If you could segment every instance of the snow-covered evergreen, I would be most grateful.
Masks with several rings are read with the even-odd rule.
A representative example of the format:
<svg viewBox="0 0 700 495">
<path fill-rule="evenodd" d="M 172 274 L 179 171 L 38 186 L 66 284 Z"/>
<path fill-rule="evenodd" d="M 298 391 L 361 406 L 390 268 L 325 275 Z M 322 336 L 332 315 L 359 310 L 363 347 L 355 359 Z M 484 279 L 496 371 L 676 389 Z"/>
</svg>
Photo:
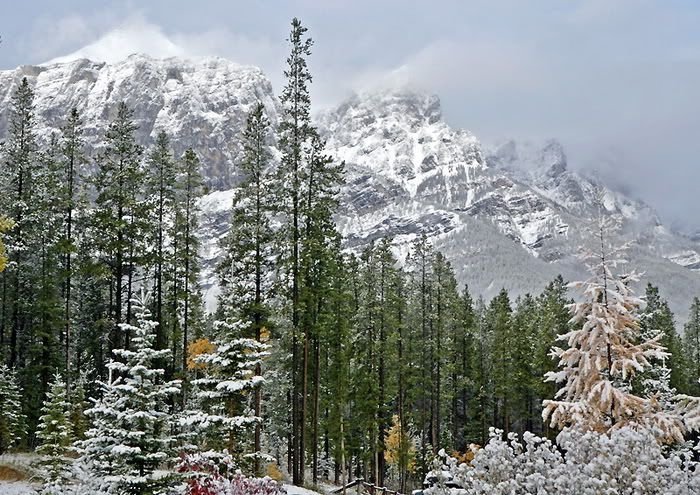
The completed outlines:
<svg viewBox="0 0 700 495">
<path fill-rule="evenodd" d="M 7 452 L 10 448 L 17 445 L 25 433 L 25 418 L 22 412 L 21 403 L 21 397 L 15 373 L 10 368 L 5 365 L 0 365 L 0 454 Z"/>
<path fill-rule="evenodd" d="M 173 458 L 173 439 L 171 435 L 171 418 L 166 401 L 180 390 L 179 382 L 163 382 L 164 370 L 153 367 L 155 362 L 166 359 L 170 354 L 170 350 L 157 350 L 153 348 L 157 323 L 151 320 L 143 296 L 132 301 L 138 325 L 120 324 L 122 331 L 131 333 L 133 350 L 119 349 L 113 352 L 121 361 L 113 361 L 109 364 L 110 380 L 102 384 L 103 396 L 86 412 L 93 422 L 93 426 L 87 433 L 87 439 L 79 443 L 83 463 L 96 488 L 104 492 L 124 494 L 165 493 L 171 474 L 158 470 Z"/>
<path fill-rule="evenodd" d="M 198 437 L 198 447 L 203 451 L 229 451 L 239 462 L 245 454 L 251 454 L 251 440 L 246 432 L 261 420 L 253 414 L 252 392 L 264 382 L 263 377 L 255 374 L 256 366 L 266 354 L 266 346 L 253 339 L 240 336 L 245 326 L 242 322 L 231 323 L 215 321 L 215 330 L 218 336 L 213 353 L 201 353 L 196 359 L 201 368 L 201 377 L 194 380 L 193 401 L 194 409 L 183 415 L 181 422 L 184 427 L 201 433 Z"/>
<path fill-rule="evenodd" d="M 42 411 L 37 438 L 41 441 L 41 445 L 37 448 L 37 452 L 41 457 L 40 463 L 45 471 L 45 483 L 41 493 L 47 495 L 60 494 L 67 478 L 69 478 L 69 461 L 66 457 L 72 441 L 71 429 L 69 419 L 70 405 L 66 396 L 66 385 L 61 376 L 56 374 L 48 392 Z"/>
</svg>

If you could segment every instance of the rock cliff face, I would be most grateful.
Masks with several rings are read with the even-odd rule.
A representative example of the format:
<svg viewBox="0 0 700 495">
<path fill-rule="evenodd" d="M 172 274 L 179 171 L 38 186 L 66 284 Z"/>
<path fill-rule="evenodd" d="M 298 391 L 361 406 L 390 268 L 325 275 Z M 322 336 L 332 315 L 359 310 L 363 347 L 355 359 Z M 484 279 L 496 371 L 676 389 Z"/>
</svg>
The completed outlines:
<svg viewBox="0 0 700 495">
<path fill-rule="evenodd" d="M 585 275 L 576 253 L 589 237 L 585 230 L 600 209 L 595 197 L 602 197 L 604 211 L 620 220 L 619 241 L 631 241 L 632 263 L 661 288 L 683 320 L 692 296 L 700 294 L 700 240 L 678 235 L 662 225 L 653 209 L 569 168 L 564 148 L 558 142 L 528 143 L 509 141 L 488 150 L 470 132 L 451 128 L 442 119 L 439 98 L 400 90 L 357 95 L 317 117 L 318 128 L 327 140 L 329 153 L 346 162 L 346 183 L 342 190 L 342 206 L 336 220 L 350 250 L 387 235 L 393 236 L 398 256 L 403 259 L 412 241 L 423 232 L 452 260 L 461 282 L 488 299 L 503 286 L 517 294 L 538 291 L 559 272 L 569 279 Z M 39 134 L 44 140 L 59 128 L 71 107 L 79 108 L 87 125 L 86 133 L 93 155 L 98 152 L 99 139 L 121 99 L 135 110 L 139 141 L 148 147 L 161 129 L 171 135 L 177 155 L 192 146 L 202 158 L 204 175 L 212 192 L 202 200 L 201 235 L 203 239 L 204 284 L 212 301 L 215 290 L 212 268 L 218 255 L 217 241 L 226 230 L 233 187 L 237 184 L 237 162 L 241 153 L 239 137 L 252 104 L 261 100 L 273 125 L 278 122 L 278 105 L 269 82 L 258 68 L 240 66 L 220 58 L 159 60 L 137 54 L 111 66 L 86 60 L 0 72 L 0 136 L 5 134 L 10 97 L 19 79 L 26 76 L 35 89 Z"/>
<path fill-rule="evenodd" d="M 200 154 L 208 184 L 214 189 L 229 189 L 235 182 L 235 165 L 241 152 L 238 137 L 252 104 L 260 100 L 266 105 L 268 116 L 276 123 L 276 101 L 269 81 L 258 68 L 241 66 L 220 58 L 209 58 L 192 61 L 174 58 L 159 60 L 141 55 L 134 55 L 121 62 L 111 65 L 82 60 L 47 66 L 23 66 L 13 71 L 0 71 L 0 136 L 4 136 L 7 125 L 7 109 L 14 89 L 22 77 L 26 76 L 36 93 L 36 106 L 40 135 L 46 137 L 60 127 L 72 107 L 78 108 L 86 125 L 86 136 L 91 146 L 96 147 L 119 102 L 124 101 L 134 110 L 140 143 L 148 147 L 161 129 L 174 137 L 173 144 L 178 155 L 191 146 Z"/>
</svg>

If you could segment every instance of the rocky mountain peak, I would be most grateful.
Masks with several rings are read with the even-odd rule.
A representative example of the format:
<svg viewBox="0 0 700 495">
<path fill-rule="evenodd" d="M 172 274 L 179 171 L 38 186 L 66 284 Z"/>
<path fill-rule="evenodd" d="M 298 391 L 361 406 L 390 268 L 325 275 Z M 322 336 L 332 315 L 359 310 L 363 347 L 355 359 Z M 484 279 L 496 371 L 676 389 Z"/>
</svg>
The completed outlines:
<svg viewBox="0 0 700 495">
<path fill-rule="evenodd" d="M 564 147 L 555 140 L 541 142 L 507 141 L 487 150 L 471 132 L 450 127 L 441 118 L 440 100 L 436 96 L 403 90 L 358 93 L 317 118 L 319 130 L 327 140 L 327 153 L 346 163 L 346 182 L 341 191 L 341 209 L 335 219 L 349 249 L 356 249 L 375 239 L 391 236 L 399 259 L 404 259 L 412 241 L 423 234 L 454 263 L 460 281 L 488 299 L 504 287 L 516 293 L 537 292 L 558 273 L 570 281 L 586 275 L 576 254 L 587 239 L 585 227 L 598 211 L 592 200 L 603 189 L 607 214 L 617 215 L 626 229 L 619 241 L 632 241 L 635 267 L 648 272 L 648 278 L 661 286 L 676 310 L 686 308 L 690 296 L 700 292 L 700 247 L 695 239 L 679 236 L 662 227 L 651 208 L 570 169 Z M 86 125 L 86 136 L 93 158 L 119 100 L 134 108 L 138 142 L 148 147 L 161 129 L 170 135 L 177 156 L 190 146 L 199 154 L 205 178 L 213 192 L 202 200 L 201 237 L 204 262 L 202 283 L 210 300 L 216 292 L 214 268 L 219 255 L 218 240 L 226 232 L 241 153 L 240 138 L 249 110 L 261 100 L 274 127 L 278 120 L 279 105 L 268 80 L 259 68 L 242 66 L 220 58 L 183 59 L 177 58 L 156 59 L 142 55 L 134 55 L 115 63 L 93 62 L 85 59 L 0 71 L 0 136 L 5 135 L 11 95 L 21 77 L 27 77 L 35 91 L 38 133 L 43 140 L 59 129 L 72 106 L 78 108 Z"/>
<path fill-rule="evenodd" d="M 413 127 L 434 124 L 441 121 L 442 116 L 439 98 L 435 95 L 421 93 L 409 90 L 381 90 L 372 92 L 365 92 L 354 94 L 334 109 L 321 115 L 321 119 L 326 127 L 330 129 L 350 124 L 358 126 L 371 125 L 377 122 L 384 122 L 388 120 L 400 120 L 402 125 Z"/>
<path fill-rule="evenodd" d="M 248 112 L 256 102 L 262 101 L 273 126 L 277 121 L 277 103 L 270 82 L 259 68 L 240 65 L 219 57 L 157 59 L 141 54 L 134 54 L 116 63 L 108 64 L 81 59 L 38 66 L 22 66 L 12 71 L 0 71 L 0 136 L 6 133 L 10 97 L 21 77 L 27 77 L 34 91 L 39 139 L 46 139 L 61 127 L 71 108 L 77 107 L 86 125 L 85 135 L 92 152 L 96 149 L 119 102 L 124 101 L 133 109 L 139 143 L 149 146 L 160 131 L 165 131 L 172 139 L 175 153 L 179 156 L 189 147 L 199 151 L 207 181 L 213 189 L 227 189 L 236 183 L 235 170 L 241 151 L 239 142 Z"/>
</svg>

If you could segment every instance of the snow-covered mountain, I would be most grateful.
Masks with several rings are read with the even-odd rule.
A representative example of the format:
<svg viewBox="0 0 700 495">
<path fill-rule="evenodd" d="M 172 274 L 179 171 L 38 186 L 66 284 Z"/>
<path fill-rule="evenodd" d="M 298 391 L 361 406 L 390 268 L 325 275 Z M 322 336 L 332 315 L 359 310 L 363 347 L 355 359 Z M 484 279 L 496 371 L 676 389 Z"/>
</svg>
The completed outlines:
<svg viewBox="0 0 700 495">
<path fill-rule="evenodd" d="M 618 217 L 622 226 L 619 237 L 632 241 L 631 259 L 666 295 L 682 320 L 693 296 L 700 294 L 700 242 L 667 229 L 649 206 L 606 187 L 601 181 L 570 170 L 565 152 L 559 142 L 529 143 L 509 141 L 487 149 L 469 131 L 454 129 L 443 121 L 438 97 L 401 90 L 356 95 L 318 116 L 319 128 L 328 141 L 328 151 L 346 162 L 346 184 L 342 190 L 342 209 L 336 220 L 350 250 L 385 235 L 393 235 L 399 257 L 405 256 L 410 242 L 423 232 L 452 260 L 461 282 L 488 299 L 504 286 L 515 293 L 536 292 L 559 273 L 570 279 L 583 276 L 583 268 L 576 252 L 588 237 L 586 227 L 597 214 L 596 191 L 602 191 L 606 211 Z M 124 100 L 135 110 L 141 143 L 148 146 L 161 129 L 172 135 L 177 154 L 191 146 L 199 153 L 211 192 L 203 200 L 202 236 L 204 240 L 205 286 L 214 294 L 212 267 L 218 255 L 217 240 L 225 231 L 240 151 L 239 136 L 251 104 L 261 99 L 273 124 L 278 120 L 278 107 L 270 83 L 259 69 L 238 65 L 220 58 L 158 60 L 137 54 L 112 65 L 84 60 L 41 66 L 25 66 L 0 73 L 0 136 L 5 134 L 9 102 L 16 83 L 25 75 L 35 89 L 40 135 L 45 138 L 59 128 L 69 109 L 75 105 L 83 114 L 89 141 L 95 147 L 118 102 Z"/>
</svg>

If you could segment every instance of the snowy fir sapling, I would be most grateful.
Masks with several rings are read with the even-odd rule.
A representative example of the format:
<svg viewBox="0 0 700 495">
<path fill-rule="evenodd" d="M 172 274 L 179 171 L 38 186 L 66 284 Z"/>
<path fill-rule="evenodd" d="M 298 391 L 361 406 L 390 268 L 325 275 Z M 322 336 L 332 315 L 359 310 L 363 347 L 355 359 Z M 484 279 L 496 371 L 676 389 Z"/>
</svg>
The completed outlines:
<svg viewBox="0 0 700 495">
<path fill-rule="evenodd" d="M 163 362 L 170 354 L 170 350 L 157 350 L 153 348 L 157 323 L 150 319 L 146 299 L 143 295 L 132 301 L 137 322 L 135 326 L 124 323 L 120 325 L 121 331 L 130 333 L 133 350 L 118 349 L 113 352 L 120 361 L 112 361 L 108 366 L 110 378 L 106 383 L 102 383 L 103 395 L 86 413 L 92 420 L 92 427 L 87 432 L 87 439 L 79 443 L 82 463 L 93 482 L 99 484 L 99 489 L 111 493 L 133 494 L 152 493 L 165 493 L 170 482 L 171 473 L 160 470 L 174 459 L 171 417 L 168 402 L 181 389 L 178 381 L 163 382 L 164 369 L 155 368 L 154 363 Z"/>
<path fill-rule="evenodd" d="M 11 448 L 17 446 L 24 436 L 26 427 L 26 419 L 22 412 L 20 391 L 17 382 L 16 375 L 10 368 L 5 365 L 0 365 L 0 454 L 4 454 Z"/>
<path fill-rule="evenodd" d="M 65 383 L 60 375 L 56 374 L 51 384 L 44 403 L 37 436 L 41 444 L 36 450 L 41 457 L 40 464 L 44 471 L 45 483 L 42 493 L 46 494 L 61 493 L 61 488 L 70 476 L 70 460 L 66 457 L 70 450 L 72 439 L 71 425 L 69 420 L 70 404 L 67 399 Z"/>
</svg>

